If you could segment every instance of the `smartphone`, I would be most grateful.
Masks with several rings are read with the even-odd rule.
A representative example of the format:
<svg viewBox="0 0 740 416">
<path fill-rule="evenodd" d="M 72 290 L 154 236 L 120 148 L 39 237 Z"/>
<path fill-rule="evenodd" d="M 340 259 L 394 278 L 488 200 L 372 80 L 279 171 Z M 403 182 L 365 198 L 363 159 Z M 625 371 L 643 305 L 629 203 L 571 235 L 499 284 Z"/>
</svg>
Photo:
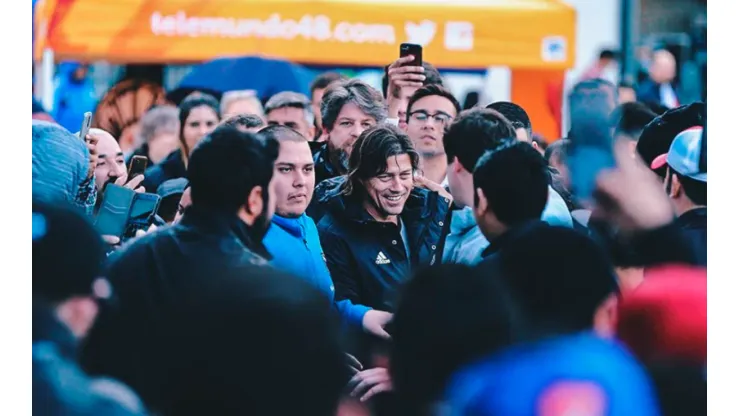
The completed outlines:
<svg viewBox="0 0 740 416">
<path fill-rule="evenodd" d="M 417 44 L 405 43 L 400 44 L 400 57 L 404 57 L 409 55 L 413 55 L 415 59 L 411 62 L 404 64 L 407 66 L 422 66 L 422 46 Z"/>
<path fill-rule="evenodd" d="M 135 236 L 136 231 L 148 229 L 151 225 L 158 210 L 162 198 L 158 194 L 144 193 L 137 193 L 134 199 L 128 216 L 127 229 L 124 235 L 124 238 L 130 238 Z"/>
<path fill-rule="evenodd" d="M 128 172 L 128 179 L 131 180 L 135 177 L 139 175 L 143 175 L 147 167 L 148 159 L 144 156 L 133 156 L 130 162 Z"/>
<path fill-rule="evenodd" d="M 128 220 L 132 204 L 136 196 L 135 192 L 127 188 L 114 184 L 110 184 L 104 188 L 103 200 L 95 218 L 95 226 L 102 235 L 108 235 L 122 238 L 127 228 Z"/>
<path fill-rule="evenodd" d="M 570 111 L 571 129 L 568 136 L 571 141 L 567 154 L 567 163 L 570 174 L 574 196 L 581 201 L 591 201 L 596 185 L 596 180 L 601 170 L 615 167 L 614 150 L 614 142 L 609 121 L 610 114 L 609 97 L 607 93 L 603 97 L 592 92 L 583 97 L 576 97 L 570 100 Z"/>
<path fill-rule="evenodd" d="M 83 141 L 85 141 L 91 127 L 92 118 L 92 114 L 91 112 L 87 112 L 85 113 L 84 114 L 82 124 L 80 129 L 79 136 Z"/>
</svg>

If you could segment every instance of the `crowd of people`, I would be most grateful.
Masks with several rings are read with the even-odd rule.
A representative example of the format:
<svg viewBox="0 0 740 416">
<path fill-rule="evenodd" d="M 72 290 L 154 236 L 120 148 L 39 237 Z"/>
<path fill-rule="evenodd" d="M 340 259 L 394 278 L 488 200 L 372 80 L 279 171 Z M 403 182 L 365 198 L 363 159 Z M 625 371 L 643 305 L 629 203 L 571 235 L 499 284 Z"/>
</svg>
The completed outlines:
<svg viewBox="0 0 740 416">
<path fill-rule="evenodd" d="M 310 86 L 311 97 L 285 90 L 262 102 L 249 92 L 233 91 L 218 99 L 196 91 L 177 105 L 154 106 L 141 118 L 135 144 L 123 146 L 110 132 L 94 127 L 82 138 L 50 120 L 33 120 L 33 406 L 40 414 L 133 415 L 673 415 L 704 413 L 706 406 L 706 355 L 707 176 L 702 150 L 706 145 L 706 105 L 699 102 L 656 111 L 595 74 L 580 81 L 569 95 L 571 103 L 586 101 L 606 111 L 614 165 L 597 172 L 594 192 L 585 199 L 575 190 L 570 156 L 578 143 L 586 142 L 575 124 L 568 136 L 549 143 L 539 139 L 524 107 L 503 100 L 463 111 L 434 65 L 412 66 L 413 57 L 404 57 L 388 65 L 381 92 L 362 81 L 327 72 Z M 162 199 L 148 226 L 129 236 L 102 235 L 96 223 L 107 192 L 113 188 Z M 149 168 L 129 178 L 133 157 L 146 158 Z M 664 55 L 656 52 L 656 66 L 664 65 Z"/>
</svg>

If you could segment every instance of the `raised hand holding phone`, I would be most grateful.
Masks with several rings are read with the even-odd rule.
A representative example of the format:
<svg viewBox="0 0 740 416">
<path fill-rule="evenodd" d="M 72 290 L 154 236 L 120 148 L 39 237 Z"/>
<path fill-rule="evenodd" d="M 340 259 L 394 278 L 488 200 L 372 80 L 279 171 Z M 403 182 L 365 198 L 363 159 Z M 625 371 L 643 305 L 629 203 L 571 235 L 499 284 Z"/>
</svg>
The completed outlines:
<svg viewBox="0 0 740 416">
<path fill-rule="evenodd" d="M 400 57 L 387 67 L 388 89 L 386 92 L 389 111 L 389 118 L 397 118 L 401 105 L 401 90 L 405 87 L 420 88 L 425 80 L 424 71 L 422 64 L 422 48 L 418 45 L 403 43 L 400 47 Z"/>
</svg>

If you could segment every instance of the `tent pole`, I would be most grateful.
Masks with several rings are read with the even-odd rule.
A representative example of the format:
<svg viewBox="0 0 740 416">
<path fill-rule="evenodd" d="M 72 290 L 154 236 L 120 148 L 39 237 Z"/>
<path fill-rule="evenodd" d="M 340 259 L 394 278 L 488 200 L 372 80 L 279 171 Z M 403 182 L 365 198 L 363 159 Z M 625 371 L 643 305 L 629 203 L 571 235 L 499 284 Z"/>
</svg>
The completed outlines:
<svg viewBox="0 0 740 416">
<path fill-rule="evenodd" d="M 640 6 L 637 0 L 622 0 L 621 9 L 621 53 L 622 57 L 621 74 L 621 79 L 624 80 L 630 79 L 634 80 L 636 69 L 635 48 L 638 36 L 638 25 L 636 23 L 640 17 Z"/>
<path fill-rule="evenodd" d="M 42 58 L 36 73 L 36 96 L 41 102 L 46 111 L 51 112 L 53 111 L 54 97 L 54 71 L 55 67 L 54 62 L 54 53 L 52 49 L 46 48 L 43 52 Z"/>
</svg>

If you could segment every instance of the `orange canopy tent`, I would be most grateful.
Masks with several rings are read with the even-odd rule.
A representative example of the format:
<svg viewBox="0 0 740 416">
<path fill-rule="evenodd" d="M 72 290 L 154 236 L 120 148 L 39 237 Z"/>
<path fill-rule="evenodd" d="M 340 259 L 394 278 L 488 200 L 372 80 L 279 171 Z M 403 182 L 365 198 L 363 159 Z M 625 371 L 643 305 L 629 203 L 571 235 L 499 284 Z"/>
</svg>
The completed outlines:
<svg viewBox="0 0 740 416">
<path fill-rule="evenodd" d="M 551 137 L 559 136 L 559 120 L 555 120 L 547 99 L 547 91 L 562 82 L 564 73 L 574 62 L 575 10 L 557 0 L 206 0 L 40 0 L 36 12 L 36 59 L 40 58 L 44 50 L 52 50 L 56 58 L 82 61 L 103 60 L 122 63 L 178 63 L 199 62 L 222 56 L 258 55 L 279 57 L 306 64 L 366 66 L 382 67 L 398 56 L 398 44 L 405 42 L 422 44 L 424 59 L 440 68 L 481 69 L 493 66 L 508 66 L 512 71 L 511 99 L 521 105 L 530 113 L 535 129 Z"/>
</svg>

